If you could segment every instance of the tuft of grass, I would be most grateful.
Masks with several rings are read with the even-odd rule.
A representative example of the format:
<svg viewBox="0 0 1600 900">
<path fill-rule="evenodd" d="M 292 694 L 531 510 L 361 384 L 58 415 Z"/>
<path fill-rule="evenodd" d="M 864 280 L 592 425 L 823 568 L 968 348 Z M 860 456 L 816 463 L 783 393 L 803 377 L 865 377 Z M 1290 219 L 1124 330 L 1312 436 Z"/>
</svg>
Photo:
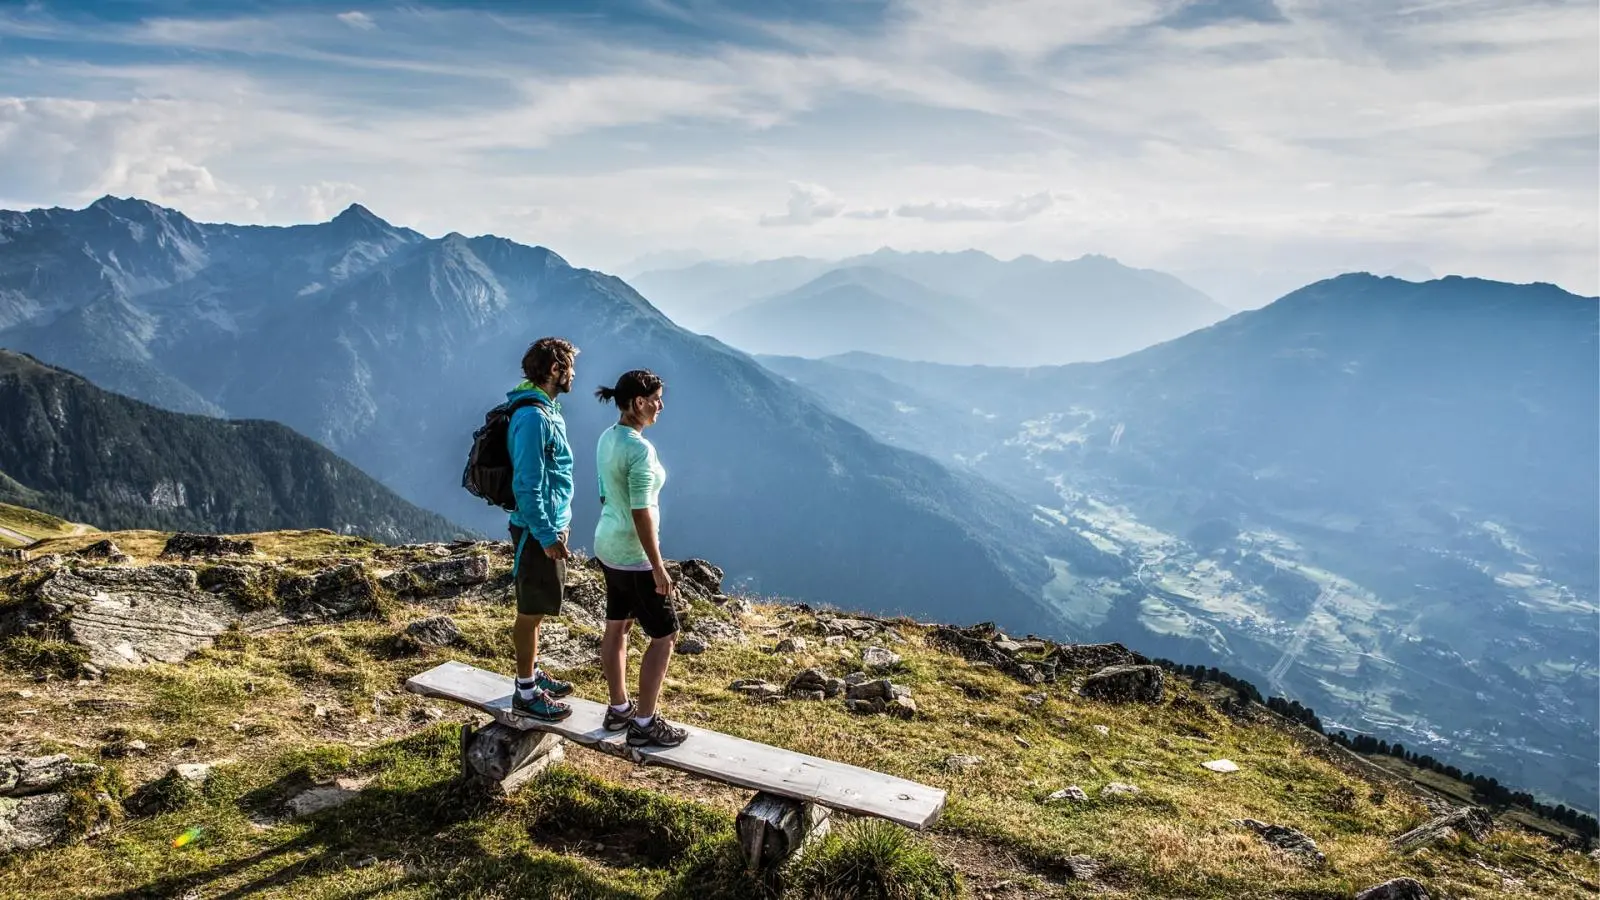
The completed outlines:
<svg viewBox="0 0 1600 900">
<path fill-rule="evenodd" d="M 35 674 L 49 674 L 64 678 L 75 679 L 80 675 L 83 665 L 89 661 L 90 651 L 83 646 L 56 639 L 42 639 L 19 635 L 0 640 L 0 663 Z"/>
<path fill-rule="evenodd" d="M 902 827 L 884 820 L 857 820 L 811 844 L 793 864 L 787 878 L 793 896 L 800 900 L 944 900 L 961 896 L 962 881 L 959 875 L 941 862 L 933 852 Z"/>
<path fill-rule="evenodd" d="M 629 854 L 653 866 L 672 865 L 702 841 L 732 832 L 732 823 L 727 816 L 692 802 L 679 801 L 654 792 L 608 784 L 563 766 L 554 766 L 528 788 L 529 831 L 538 841 L 598 841 L 623 844 Z"/>
</svg>

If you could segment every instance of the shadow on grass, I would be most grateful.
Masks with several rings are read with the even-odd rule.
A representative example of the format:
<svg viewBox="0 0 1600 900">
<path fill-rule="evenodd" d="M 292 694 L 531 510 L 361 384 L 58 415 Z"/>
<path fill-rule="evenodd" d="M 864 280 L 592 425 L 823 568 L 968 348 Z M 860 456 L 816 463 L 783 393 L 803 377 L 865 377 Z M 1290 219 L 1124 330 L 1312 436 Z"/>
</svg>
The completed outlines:
<svg viewBox="0 0 1600 900">
<path fill-rule="evenodd" d="M 425 886 L 429 894 L 448 897 L 481 895 L 600 900 L 644 900 L 648 898 L 753 898 L 761 895 L 742 877 L 732 825 L 693 805 L 606 784 L 555 766 L 523 788 L 529 802 L 513 808 L 469 789 L 456 777 L 458 733 L 454 727 L 433 729 L 374 749 L 353 762 L 356 770 L 388 772 L 402 785 L 368 787 L 347 803 L 317 812 L 296 822 L 306 830 L 258 853 L 190 873 L 158 877 L 142 885 L 99 895 L 98 900 L 181 897 L 195 892 L 223 900 L 236 900 L 307 879 L 353 870 L 358 859 L 414 861 L 370 889 L 353 885 L 340 895 L 359 898 Z M 631 831 L 662 839 L 674 852 L 661 855 L 632 844 L 607 872 L 560 852 L 576 834 L 562 835 L 563 827 L 584 836 Z M 316 781 L 326 763 L 319 760 L 303 764 L 236 798 L 240 809 L 259 812 L 279 809 L 284 799 Z M 520 847 L 494 852 L 483 827 L 504 822 L 507 815 L 546 852 Z M 629 868 L 646 884 L 636 887 L 619 884 Z"/>
</svg>

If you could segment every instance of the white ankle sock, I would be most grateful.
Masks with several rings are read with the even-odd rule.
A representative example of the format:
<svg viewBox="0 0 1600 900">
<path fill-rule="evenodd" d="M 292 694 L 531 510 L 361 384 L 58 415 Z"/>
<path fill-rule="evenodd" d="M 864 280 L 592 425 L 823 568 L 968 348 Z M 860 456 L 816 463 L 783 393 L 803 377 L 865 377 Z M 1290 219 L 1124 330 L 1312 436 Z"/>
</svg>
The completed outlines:
<svg viewBox="0 0 1600 900">
<path fill-rule="evenodd" d="M 630 709 L 632 703 L 625 701 L 621 704 L 614 704 L 610 706 L 611 711 L 618 714 L 626 712 Z"/>
<path fill-rule="evenodd" d="M 536 684 L 536 678 L 523 679 L 517 678 L 515 682 L 516 689 L 520 698 L 526 700 L 532 698 Z"/>
<path fill-rule="evenodd" d="M 647 717 L 634 717 L 633 722 L 637 725 L 642 728 L 648 727 L 654 720 L 655 716 L 653 715 Z"/>
</svg>

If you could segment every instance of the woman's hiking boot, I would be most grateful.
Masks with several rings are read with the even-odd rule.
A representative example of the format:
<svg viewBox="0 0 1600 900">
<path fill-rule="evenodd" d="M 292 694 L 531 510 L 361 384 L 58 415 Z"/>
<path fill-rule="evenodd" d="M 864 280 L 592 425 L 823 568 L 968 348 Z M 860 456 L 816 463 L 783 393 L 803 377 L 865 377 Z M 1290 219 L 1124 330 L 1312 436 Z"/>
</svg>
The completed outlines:
<svg viewBox="0 0 1600 900">
<path fill-rule="evenodd" d="M 575 688 L 572 683 L 555 678 L 540 668 L 535 674 L 535 687 L 548 693 L 551 698 L 562 698 L 571 694 Z"/>
<path fill-rule="evenodd" d="M 626 741 L 629 746 L 640 747 L 651 745 L 670 747 L 680 744 L 687 738 L 686 729 L 668 723 L 662 715 L 654 715 L 648 725 L 640 726 L 635 719 L 629 721 Z"/>
<path fill-rule="evenodd" d="M 523 699 L 521 691 L 513 690 L 510 709 L 513 713 L 546 722 L 557 722 L 566 719 L 572 712 L 570 705 L 556 700 L 546 691 L 535 689 L 528 699 Z"/>
</svg>

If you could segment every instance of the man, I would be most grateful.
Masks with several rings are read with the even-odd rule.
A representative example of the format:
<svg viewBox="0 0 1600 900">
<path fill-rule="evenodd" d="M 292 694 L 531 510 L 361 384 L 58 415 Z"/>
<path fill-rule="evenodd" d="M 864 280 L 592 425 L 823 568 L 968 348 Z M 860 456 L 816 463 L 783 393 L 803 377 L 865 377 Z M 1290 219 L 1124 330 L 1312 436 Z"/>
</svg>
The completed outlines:
<svg viewBox="0 0 1600 900">
<path fill-rule="evenodd" d="M 517 714 L 545 721 L 560 721 L 571 714 L 570 705 L 558 700 L 572 693 L 573 685 L 553 677 L 536 666 L 540 625 L 544 617 L 562 612 L 573 486 L 573 461 L 557 396 L 572 390 L 578 349 L 566 340 L 545 336 L 532 344 L 521 361 L 525 380 L 507 395 L 510 402 L 530 397 L 533 402 L 515 410 L 508 431 L 516 508 L 510 515 L 509 528 L 514 549 L 513 578 L 517 609 L 513 633 L 517 668 L 511 710 Z"/>
</svg>

